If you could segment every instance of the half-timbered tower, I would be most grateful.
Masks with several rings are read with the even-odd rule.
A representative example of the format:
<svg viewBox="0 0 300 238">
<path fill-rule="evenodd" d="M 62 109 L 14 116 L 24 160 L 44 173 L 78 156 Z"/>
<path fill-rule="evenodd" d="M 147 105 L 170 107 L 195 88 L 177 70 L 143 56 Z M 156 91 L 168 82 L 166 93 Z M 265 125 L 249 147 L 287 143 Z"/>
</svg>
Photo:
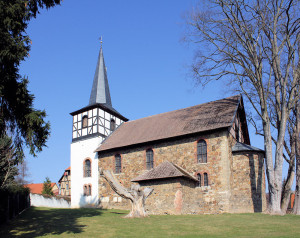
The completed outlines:
<svg viewBox="0 0 300 238">
<path fill-rule="evenodd" d="M 73 117 L 71 152 L 72 184 L 71 197 L 71 207 L 80 207 L 88 205 L 96 205 L 99 203 L 98 186 L 98 160 L 95 152 L 94 151 L 102 142 L 110 134 L 125 121 L 128 120 L 112 107 L 111 99 L 103 53 L 102 46 L 101 46 L 99 54 L 89 102 L 89 105 L 71 113 Z"/>
</svg>

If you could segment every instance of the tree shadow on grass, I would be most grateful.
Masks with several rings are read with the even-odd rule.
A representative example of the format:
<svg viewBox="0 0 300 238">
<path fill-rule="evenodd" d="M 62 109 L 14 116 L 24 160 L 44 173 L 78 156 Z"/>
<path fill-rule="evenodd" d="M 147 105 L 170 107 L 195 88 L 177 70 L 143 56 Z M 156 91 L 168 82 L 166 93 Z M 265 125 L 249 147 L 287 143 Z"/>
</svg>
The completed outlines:
<svg viewBox="0 0 300 238">
<path fill-rule="evenodd" d="M 66 232 L 67 234 L 73 233 L 75 234 L 83 232 L 85 225 L 80 225 L 78 219 L 84 217 L 90 217 L 102 215 L 102 211 L 98 209 L 85 208 L 79 209 L 57 209 L 39 208 L 31 207 L 23 213 L 13 221 L 7 224 L 0 226 L 0 237 L 34 237 L 48 235 L 59 235 Z"/>
</svg>

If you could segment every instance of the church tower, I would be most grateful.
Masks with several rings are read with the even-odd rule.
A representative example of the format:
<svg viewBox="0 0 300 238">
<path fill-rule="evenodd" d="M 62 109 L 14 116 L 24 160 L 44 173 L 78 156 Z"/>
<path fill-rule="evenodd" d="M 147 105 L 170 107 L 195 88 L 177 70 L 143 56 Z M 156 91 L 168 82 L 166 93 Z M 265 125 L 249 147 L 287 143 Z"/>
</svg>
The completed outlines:
<svg viewBox="0 0 300 238">
<path fill-rule="evenodd" d="M 73 117 L 71 153 L 71 207 L 81 207 L 91 205 L 98 205 L 99 201 L 98 188 L 98 160 L 97 155 L 94 151 L 102 142 L 109 135 L 124 122 L 128 120 L 112 107 L 111 99 L 102 47 L 102 40 L 97 64 L 88 106 L 85 107 L 71 113 L 70 113 Z"/>
</svg>

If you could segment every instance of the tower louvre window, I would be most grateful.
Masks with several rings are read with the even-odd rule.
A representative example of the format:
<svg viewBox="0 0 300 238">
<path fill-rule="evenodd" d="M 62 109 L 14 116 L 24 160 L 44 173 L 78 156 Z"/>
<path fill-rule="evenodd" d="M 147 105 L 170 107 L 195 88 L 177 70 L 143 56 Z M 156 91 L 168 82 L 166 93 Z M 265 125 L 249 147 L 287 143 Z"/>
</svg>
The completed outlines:
<svg viewBox="0 0 300 238">
<path fill-rule="evenodd" d="M 115 155 L 115 173 L 121 173 L 121 158 L 120 154 L 116 154 L 118 155 Z"/>
<path fill-rule="evenodd" d="M 84 117 L 83 115 L 82 122 L 82 128 L 84 128 L 88 127 L 88 118 L 86 114 Z"/>
<path fill-rule="evenodd" d="M 111 119 L 110 124 L 110 130 L 113 131 L 115 130 L 116 124 L 114 119 Z"/>
<path fill-rule="evenodd" d="M 198 163 L 207 163 L 207 145 L 205 141 L 203 140 L 199 140 L 197 143 L 197 159 Z"/>
<path fill-rule="evenodd" d="M 153 151 L 152 149 L 148 149 L 146 152 L 146 166 L 148 170 L 152 169 L 153 167 L 154 162 L 153 157 Z"/>
</svg>

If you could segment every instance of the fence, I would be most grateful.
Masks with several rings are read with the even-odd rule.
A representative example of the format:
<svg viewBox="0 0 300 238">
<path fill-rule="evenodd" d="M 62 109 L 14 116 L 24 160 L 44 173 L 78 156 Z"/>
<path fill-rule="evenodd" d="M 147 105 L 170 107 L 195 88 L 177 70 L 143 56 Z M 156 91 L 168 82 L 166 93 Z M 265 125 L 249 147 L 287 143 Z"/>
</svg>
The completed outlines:
<svg viewBox="0 0 300 238">
<path fill-rule="evenodd" d="M 23 191 L 14 192 L 6 191 L 0 191 L 0 224 L 4 223 L 12 219 L 24 210 L 29 207 L 30 207 L 30 200 L 29 191 L 25 190 Z"/>
</svg>

